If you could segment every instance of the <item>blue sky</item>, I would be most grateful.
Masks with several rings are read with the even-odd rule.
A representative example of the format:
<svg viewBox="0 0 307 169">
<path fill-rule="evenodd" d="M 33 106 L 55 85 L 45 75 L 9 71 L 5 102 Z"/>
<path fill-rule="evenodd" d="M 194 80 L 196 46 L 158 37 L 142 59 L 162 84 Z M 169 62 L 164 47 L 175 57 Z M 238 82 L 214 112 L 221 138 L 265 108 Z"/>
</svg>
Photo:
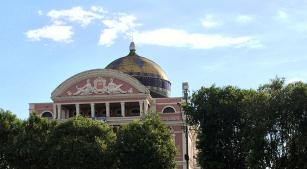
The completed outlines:
<svg viewBox="0 0 307 169">
<path fill-rule="evenodd" d="M 188 81 L 192 91 L 213 84 L 220 86 L 233 85 L 244 88 L 256 88 L 261 84 L 265 83 L 276 76 L 285 77 L 290 82 L 301 80 L 307 82 L 307 0 L 235 0 L 211 1 L 207 0 L 193 1 L 179 0 L 175 1 L 163 0 L 131 0 L 127 1 L 115 0 L 110 1 L 78 0 L 62 1 L 58 0 L 48 1 L 29 0 L 25 1 L 10 0 L 2 2 L 0 8 L 0 56 L 1 60 L 0 75 L 1 79 L 0 98 L 0 107 L 11 110 L 21 118 L 26 118 L 28 114 L 28 103 L 37 102 L 49 102 L 51 93 L 60 83 L 75 74 L 89 69 L 102 68 L 115 59 L 127 54 L 132 31 L 137 47 L 137 53 L 149 58 L 159 64 L 166 72 L 172 84 L 172 96 L 181 96 L 181 82 Z"/>
</svg>

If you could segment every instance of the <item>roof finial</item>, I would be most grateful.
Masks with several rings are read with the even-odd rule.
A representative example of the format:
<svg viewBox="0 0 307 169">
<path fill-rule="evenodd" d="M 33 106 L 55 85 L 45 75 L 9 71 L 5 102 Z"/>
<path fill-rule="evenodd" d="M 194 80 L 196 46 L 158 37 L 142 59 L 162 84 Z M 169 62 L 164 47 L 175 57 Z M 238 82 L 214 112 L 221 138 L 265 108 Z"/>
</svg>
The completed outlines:
<svg viewBox="0 0 307 169">
<path fill-rule="evenodd" d="M 130 52 L 129 53 L 130 56 L 136 55 L 135 50 L 136 52 L 136 47 L 134 42 L 133 39 L 133 32 L 131 32 L 131 36 L 130 39 L 131 37 L 131 42 L 129 48 Z"/>
<path fill-rule="evenodd" d="M 131 42 L 129 47 L 130 51 L 136 51 L 135 43 L 133 41 Z"/>
<path fill-rule="evenodd" d="M 131 32 L 131 41 L 129 49 L 130 49 L 130 52 L 135 52 L 136 50 L 135 44 L 133 38 L 133 32 Z"/>
</svg>

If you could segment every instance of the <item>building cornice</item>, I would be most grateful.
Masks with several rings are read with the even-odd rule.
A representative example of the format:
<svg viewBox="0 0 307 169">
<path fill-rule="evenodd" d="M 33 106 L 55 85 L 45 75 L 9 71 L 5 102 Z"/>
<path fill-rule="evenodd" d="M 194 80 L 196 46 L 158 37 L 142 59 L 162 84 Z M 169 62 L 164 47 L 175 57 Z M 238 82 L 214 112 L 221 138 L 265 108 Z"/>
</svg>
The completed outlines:
<svg viewBox="0 0 307 169">
<path fill-rule="evenodd" d="M 53 99 L 55 103 L 60 102 L 96 102 L 94 101 L 103 102 L 107 102 L 127 100 L 150 100 L 151 98 L 150 94 L 145 94 L 139 93 L 141 94 L 122 94 L 104 95 L 98 95 L 80 96 L 68 96 L 56 97 Z"/>
</svg>

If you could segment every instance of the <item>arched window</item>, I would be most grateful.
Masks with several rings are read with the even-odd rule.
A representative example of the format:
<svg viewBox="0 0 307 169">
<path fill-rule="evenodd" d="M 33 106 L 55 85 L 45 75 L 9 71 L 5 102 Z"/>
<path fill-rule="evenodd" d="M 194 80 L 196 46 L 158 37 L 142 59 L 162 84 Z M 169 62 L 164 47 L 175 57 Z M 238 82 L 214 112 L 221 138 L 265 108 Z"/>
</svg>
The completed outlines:
<svg viewBox="0 0 307 169">
<path fill-rule="evenodd" d="M 47 111 L 45 112 L 43 112 L 41 116 L 41 117 L 49 119 L 52 119 L 53 117 L 52 113 Z"/>
<path fill-rule="evenodd" d="M 165 107 L 162 112 L 165 113 L 175 113 L 175 109 L 173 107 L 167 106 L 169 107 Z"/>
</svg>

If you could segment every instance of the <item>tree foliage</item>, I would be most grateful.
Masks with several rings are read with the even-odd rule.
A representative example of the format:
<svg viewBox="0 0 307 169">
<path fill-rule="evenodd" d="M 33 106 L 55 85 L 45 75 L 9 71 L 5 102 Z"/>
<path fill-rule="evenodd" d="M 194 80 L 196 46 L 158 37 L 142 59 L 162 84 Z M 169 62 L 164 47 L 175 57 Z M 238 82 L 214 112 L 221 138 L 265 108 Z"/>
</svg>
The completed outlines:
<svg viewBox="0 0 307 169">
<path fill-rule="evenodd" d="M 189 115 L 189 120 L 192 125 L 198 126 L 198 137 L 197 148 L 199 149 L 198 160 L 201 166 L 206 169 L 217 168 L 224 169 L 239 168 L 271 168 L 275 169 L 284 168 L 307 168 L 307 88 L 307 84 L 300 82 L 286 85 L 283 79 L 277 78 L 270 83 L 259 87 L 259 90 L 245 90 L 230 86 L 222 88 L 214 86 L 207 88 L 203 87 L 192 95 L 191 104 L 185 106 L 184 109 Z"/>
<path fill-rule="evenodd" d="M 5 169 L 9 168 L 8 159 L 8 152 L 10 151 L 10 147 L 15 138 L 19 133 L 21 129 L 21 121 L 14 115 L 9 111 L 5 111 L 2 109 L 0 109 L 0 167 L 1 169 Z"/>
<path fill-rule="evenodd" d="M 175 164 L 176 148 L 174 143 L 169 129 L 162 123 L 157 115 L 150 114 L 152 115 L 147 116 L 144 121 L 135 121 L 123 126 L 119 131 L 117 140 L 116 145 L 117 155 L 119 159 L 119 169 L 156 169 L 160 168 L 167 169 L 175 169 Z"/>
<path fill-rule="evenodd" d="M 23 168 L 32 169 L 42 169 L 47 168 L 47 164 L 49 155 L 47 151 L 47 145 L 50 135 L 53 131 L 56 124 L 55 122 L 51 122 L 45 119 L 43 119 L 32 113 L 29 118 L 22 122 L 22 126 L 20 132 L 16 135 L 14 139 L 9 146 L 10 146 L 10 151 L 7 152 L 8 156 L 8 159 L 10 166 L 16 169 L 25 169 Z"/>
<path fill-rule="evenodd" d="M 33 114 L 25 121 L 18 120 L 12 113 L 1 109 L 0 112 L 0 144 L 0 168 L 9 169 L 105 169 L 130 168 L 136 169 L 141 168 L 154 169 L 158 168 L 171 169 L 175 168 L 175 160 L 176 150 L 169 128 L 161 122 L 157 115 L 151 115 L 140 121 L 135 121 L 124 126 L 117 132 L 118 138 L 111 127 L 105 123 L 86 118 L 79 116 L 66 121 L 57 123 L 37 116 Z"/>
<path fill-rule="evenodd" d="M 114 168 L 115 163 L 114 158 L 112 154 L 112 147 L 115 141 L 116 137 L 112 130 L 109 126 L 102 122 L 93 120 L 78 116 L 66 122 L 59 124 L 55 129 L 51 136 L 49 143 L 49 150 L 50 154 L 49 163 L 50 167 L 56 169 L 68 168 L 81 169 L 109 169 Z"/>
</svg>

